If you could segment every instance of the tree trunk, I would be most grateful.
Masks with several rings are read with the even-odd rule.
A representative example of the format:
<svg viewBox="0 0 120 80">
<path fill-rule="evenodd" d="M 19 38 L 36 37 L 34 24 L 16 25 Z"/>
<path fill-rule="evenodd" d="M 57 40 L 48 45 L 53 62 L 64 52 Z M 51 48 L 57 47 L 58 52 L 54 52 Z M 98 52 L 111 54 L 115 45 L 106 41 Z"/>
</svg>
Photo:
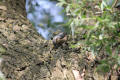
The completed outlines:
<svg viewBox="0 0 120 80">
<path fill-rule="evenodd" d="M 93 60 L 88 59 L 91 58 L 90 53 L 89 55 L 90 52 L 87 53 L 87 56 L 83 56 L 83 54 L 80 54 L 80 48 L 73 50 L 70 47 L 69 49 L 69 45 L 66 45 L 57 49 L 53 49 L 52 47 L 53 45 L 51 42 L 53 41 L 47 41 L 41 38 L 41 37 L 37 32 L 36 30 L 29 21 L 26 17 L 25 6 L 25 0 L 0 0 L 0 53 L 2 60 L 2 62 L 0 66 L 1 70 L 3 73 L 6 79 L 7 80 L 74 80 L 74 78 L 75 75 L 76 80 L 77 80 L 77 78 L 78 76 L 81 77 L 81 75 L 78 75 L 76 78 L 75 71 L 76 72 L 80 71 L 80 74 L 84 75 L 84 79 L 87 80 L 104 80 L 105 78 L 103 74 L 103 76 L 99 75 L 95 72 L 95 68 L 93 69 L 94 65 L 95 67 L 95 61 Z M 78 80 L 84 80 L 79 78 Z M 75 74 L 73 77 L 73 74 L 74 72 Z"/>
<path fill-rule="evenodd" d="M 68 65 L 66 64 L 70 62 L 69 60 L 70 56 L 71 55 L 69 50 L 65 50 L 61 48 L 55 50 L 51 48 L 52 44 L 51 41 L 47 41 L 41 38 L 41 37 L 37 32 L 33 26 L 31 24 L 26 18 L 25 5 L 25 0 L 2 0 L 4 1 L 0 1 L 0 48 L 1 58 L 3 59 L 0 68 L 1 66 L 1 71 L 2 71 L 7 80 L 74 80 L 71 70 L 71 69 L 68 67 L 72 65 Z"/>
</svg>

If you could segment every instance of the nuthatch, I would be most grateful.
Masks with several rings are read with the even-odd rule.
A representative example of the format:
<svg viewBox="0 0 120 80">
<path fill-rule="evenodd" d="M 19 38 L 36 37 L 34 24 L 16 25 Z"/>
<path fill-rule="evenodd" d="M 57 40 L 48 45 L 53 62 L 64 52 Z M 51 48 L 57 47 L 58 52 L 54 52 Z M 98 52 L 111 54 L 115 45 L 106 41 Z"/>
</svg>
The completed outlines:
<svg viewBox="0 0 120 80">
<path fill-rule="evenodd" d="M 64 32 L 62 32 L 60 33 L 54 37 L 53 38 L 53 44 L 55 48 L 57 48 L 62 45 L 62 44 L 67 42 L 67 34 Z"/>
</svg>

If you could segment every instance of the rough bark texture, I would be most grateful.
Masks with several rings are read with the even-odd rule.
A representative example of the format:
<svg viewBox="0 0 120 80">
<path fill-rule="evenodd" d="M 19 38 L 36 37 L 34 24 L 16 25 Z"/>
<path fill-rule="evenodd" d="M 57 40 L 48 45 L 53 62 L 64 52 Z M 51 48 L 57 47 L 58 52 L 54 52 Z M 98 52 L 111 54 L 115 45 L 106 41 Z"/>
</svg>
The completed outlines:
<svg viewBox="0 0 120 80">
<path fill-rule="evenodd" d="M 95 62 L 91 60 L 85 59 L 85 57 L 81 54 L 80 53 L 80 48 L 73 50 L 69 48 L 70 47 L 66 45 L 57 49 L 52 49 L 52 45 L 51 41 L 47 41 L 42 39 L 40 35 L 37 33 L 35 29 L 31 24 L 26 18 L 26 14 L 24 4 L 25 6 L 25 0 L 4 0 L 0 2 L 0 53 L 3 60 L 0 67 L 7 80 L 74 80 L 74 77 L 71 70 L 76 69 L 80 71 L 80 74 L 85 73 L 87 73 L 84 78 L 86 80 L 105 80 L 105 76 L 101 76 L 96 73 L 93 68 L 95 64 Z M 85 71 L 83 70 L 86 69 Z"/>
<path fill-rule="evenodd" d="M 74 79 L 70 70 L 68 71 L 67 67 L 65 65 L 64 60 L 65 54 L 69 54 L 70 53 L 65 50 L 63 50 L 59 49 L 55 51 L 56 50 L 52 50 L 51 46 L 50 41 L 46 41 L 42 39 L 40 35 L 38 34 L 34 28 L 29 22 L 26 18 L 25 7 L 24 8 L 25 2 L 25 0 L 8 0 L 1 2 L 0 1 L 1 6 L 0 4 L 0 50 L 1 56 L 3 59 L 1 66 L 1 70 L 4 74 L 7 80 L 63 80 L 65 79 L 72 80 Z"/>
</svg>

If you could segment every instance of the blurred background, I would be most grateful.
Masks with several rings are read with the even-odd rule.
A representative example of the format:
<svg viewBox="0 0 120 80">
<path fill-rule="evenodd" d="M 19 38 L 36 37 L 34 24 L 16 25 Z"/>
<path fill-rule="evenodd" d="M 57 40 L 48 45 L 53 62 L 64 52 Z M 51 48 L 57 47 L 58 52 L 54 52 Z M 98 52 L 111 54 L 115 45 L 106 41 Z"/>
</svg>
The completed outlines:
<svg viewBox="0 0 120 80">
<path fill-rule="evenodd" d="M 63 11 L 63 7 L 60 7 L 56 6 L 57 2 L 58 1 L 50 0 L 26 0 L 26 7 L 27 17 L 32 23 L 34 27 L 35 25 L 36 30 L 37 28 L 38 33 L 40 33 L 44 39 L 45 38 L 47 40 L 51 39 L 53 37 L 53 33 L 57 31 L 63 31 L 61 32 L 65 31 L 63 24 L 67 22 L 66 16 L 65 15 Z"/>
</svg>

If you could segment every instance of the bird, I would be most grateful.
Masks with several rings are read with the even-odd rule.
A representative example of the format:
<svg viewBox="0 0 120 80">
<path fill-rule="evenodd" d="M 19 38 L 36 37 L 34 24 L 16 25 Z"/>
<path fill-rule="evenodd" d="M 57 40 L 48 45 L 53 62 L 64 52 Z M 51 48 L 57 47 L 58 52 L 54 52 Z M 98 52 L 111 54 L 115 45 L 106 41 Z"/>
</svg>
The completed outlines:
<svg viewBox="0 0 120 80">
<path fill-rule="evenodd" d="M 67 33 L 63 32 L 60 32 L 60 33 L 55 36 L 54 36 L 52 41 L 54 46 L 54 48 L 58 48 L 58 47 L 62 46 L 62 44 L 67 42 Z"/>
</svg>

